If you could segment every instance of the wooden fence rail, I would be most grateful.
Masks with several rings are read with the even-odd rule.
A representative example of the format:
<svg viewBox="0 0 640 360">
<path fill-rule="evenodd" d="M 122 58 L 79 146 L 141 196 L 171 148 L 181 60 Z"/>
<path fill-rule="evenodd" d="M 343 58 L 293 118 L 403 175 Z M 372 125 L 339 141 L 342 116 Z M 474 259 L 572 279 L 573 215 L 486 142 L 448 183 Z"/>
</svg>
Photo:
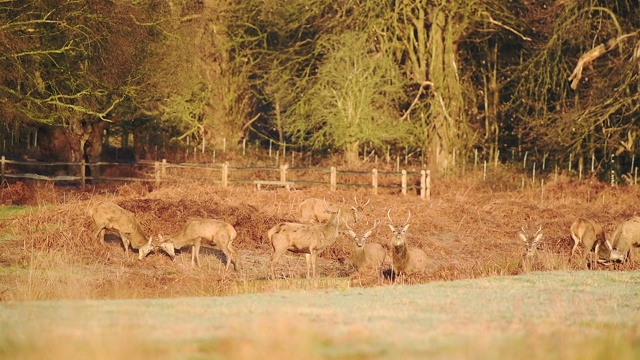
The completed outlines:
<svg viewBox="0 0 640 360">
<path fill-rule="evenodd" d="M 406 196 L 410 189 L 415 189 L 417 194 L 424 200 L 429 200 L 431 191 L 429 170 L 422 170 L 418 173 L 404 170 L 397 172 L 381 172 L 374 168 L 370 171 L 339 170 L 334 166 L 328 168 L 291 168 L 286 165 L 275 167 L 234 167 L 227 163 L 217 164 L 169 163 L 165 160 L 152 162 L 119 163 L 101 162 L 92 163 L 80 162 L 47 162 L 7 160 L 3 155 L 0 159 L 0 180 L 3 184 L 6 179 L 11 178 L 74 183 L 83 186 L 89 181 L 123 181 L 132 182 L 136 181 L 151 182 L 159 187 L 162 183 L 192 181 L 215 182 L 226 188 L 232 184 L 246 184 L 260 188 L 272 186 L 292 187 L 315 186 L 328 186 L 331 191 L 336 191 L 338 186 L 349 187 L 370 188 L 373 194 L 378 194 L 381 188 L 396 190 Z M 129 177 L 95 176 L 87 176 L 87 166 L 91 169 L 125 166 L 144 169 Z M 80 175 L 58 175 L 52 176 L 39 174 L 31 171 L 63 165 L 69 169 L 79 169 L 71 172 Z M 351 175 L 355 177 L 370 176 L 371 182 L 345 183 L 338 182 L 339 175 Z M 294 172 L 304 172 L 308 176 L 292 179 L 290 175 Z M 277 176 L 266 178 L 255 178 L 270 172 L 275 172 Z M 317 179 L 328 172 L 329 182 Z M 410 184 L 408 177 L 419 177 L 418 182 Z M 242 176 L 242 172 L 252 172 L 254 176 Z M 380 176 L 388 178 L 386 184 L 382 184 Z"/>
</svg>

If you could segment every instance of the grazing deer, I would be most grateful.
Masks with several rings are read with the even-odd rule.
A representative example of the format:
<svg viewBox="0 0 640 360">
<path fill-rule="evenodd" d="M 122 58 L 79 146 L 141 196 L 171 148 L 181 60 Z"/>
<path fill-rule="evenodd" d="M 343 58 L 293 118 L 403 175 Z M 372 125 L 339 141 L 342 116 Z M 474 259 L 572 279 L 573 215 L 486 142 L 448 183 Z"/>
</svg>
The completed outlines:
<svg viewBox="0 0 640 360">
<path fill-rule="evenodd" d="M 519 238 L 524 242 L 525 246 L 525 250 L 522 256 L 521 263 L 521 267 L 524 272 L 529 272 L 532 268 L 534 256 L 535 256 L 537 252 L 537 248 L 539 244 L 543 239 L 543 235 L 541 225 L 538 230 L 531 236 L 529 236 L 523 227 L 518 233 Z"/>
<path fill-rule="evenodd" d="M 98 237 L 102 245 L 105 245 L 105 230 L 118 231 L 125 250 L 125 256 L 128 256 L 129 246 L 139 251 L 138 259 L 143 260 L 150 252 L 154 250 L 154 246 L 151 244 L 152 239 L 147 237 L 139 223 L 132 212 L 128 211 L 113 203 L 105 202 L 97 205 L 89 209 L 89 213 L 95 223 L 96 227 L 94 237 Z"/>
<path fill-rule="evenodd" d="M 428 259 L 426 254 L 421 248 L 408 247 L 406 240 L 406 233 L 410 225 L 409 221 L 411 217 L 411 212 L 409 211 L 408 217 L 403 225 L 394 224 L 390 216 L 391 209 L 387 212 L 389 222 L 388 226 L 392 233 L 392 241 L 391 239 L 392 249 L 391 253 L 393 264 L 393 272 L 397 275 L 410 275 L 414 273 L 422 273 L 425 271 L 428 264 Z"/>
<path fill-rule="evenodd" d="M 582 254 L 583 262 L 585 266 L 593 268 L 597 262 L 601 262 L 599 256 L 602 245 L 604 246 L 610 251 L 610 245 L 606 240 L 602 226 L 598 223 L 590 219 L 584 218 L 577 218 L 572 224 L 570 228 L 570 235 L 574 242 L 574 245 L 571 252 L 571 257 L 575 256 L 576 252 L 581 243 L 583 245 Z M 589 260 L 585 262 L 585 261 L 589 255 Z"/>
<path fill-rule="evenodd" d="M 227 272 L 232 261 L 236 271 L 238 266 L 240 266 L 238 255 L 232 244 L 237 236 L 237 232 L 233 226 L 223 221 L 211 219 L 189 219 L 181 230 L 176 233 L 165 238 L 160 234 L 159 239 L 160 243 L 159 247 L 173 259 L 175 258 L 175 249 L 180 249 L 186 246 L 191 246 L 191 263 L 194 267 L 194 260 L 200 268 L 199 252 L 200 248 L 203 243 L 209 245 L 218 247 L 226 256 L 226 261 L 225 272 Z"/>
<path fill-rule="evenodd" d="M 367 243 L 366 240 L 370 236 L 379 223 L 379 221 L 375 220 L 373 227 L 363 232 L 357 232 L 346 223 L 347 230 L 343 232 L 354 239 L 354 243 L 352 249 L 351 258 L 357 273 L 367 269 L 376 270 L 379 276 L 380 275 L 380 271 L 386 257 L 386 251 L 382 245 L 377 243 Z"/>
<path fill-rule="evenodd" d="M 294 253 L 305 253 L 307 269 L 307 278 L 310 278 L 310 269 L 312 272 L 312 277 L 316 277 L 316 256 L 336 241 L 339 231 L 341 209 L 339 207 L 337 211 L 333 212 L 328 222 L 317 224 L 306 224 L 285 222 L 277 224 L 268 231 L 267 236 L 272 246 L 273 252 L 270 263 L 272 280 L 275 279 L 275 266 L 280 257 L 287 251 Z"/>
<path fill-rule="evenodd" d="M 300 216 L 299 220 L 301 223 L 322 222 L 329 221 L 332 213 L 334 213 L 340 209 L 343 222 L 357 223 L 362 216 L 363 209 L 370 203 L 370 198 L 363 204 L 359 204 L 356 197 L 354 195 L 355 206 L 345 207 L 344 200 L 342 205 L 327 202 L 323 199 L 313 198 L 306 199 L 300 203 Z"/>
<path fill-rule="evenodd" d="M 634 247 L 640 247 L 640 217 L 635 216 L 621 223 L 615 230 L 612 236 L 610 259 L 611 261 L 620 262 L 633 261 L 631 254 Z"/>
</svg>

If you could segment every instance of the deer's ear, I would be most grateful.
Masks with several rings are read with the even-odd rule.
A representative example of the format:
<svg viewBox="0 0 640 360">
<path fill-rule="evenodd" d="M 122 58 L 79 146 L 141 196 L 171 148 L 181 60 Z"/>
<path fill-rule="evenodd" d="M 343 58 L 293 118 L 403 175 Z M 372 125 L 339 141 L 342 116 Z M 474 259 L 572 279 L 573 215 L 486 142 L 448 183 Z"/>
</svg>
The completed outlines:
<svg viewBox="0 0 640 360">
<path fill-rule="evenodd" d="M 372 234 L 372 230 L 369 230 L 363 234 L 363 238 L 367 238 Z"/>
<path fill-rule="evenodd" d="M 407 231 L 410 225 L 411 224 L 406 224 L 403 228 L 402 232 L 403 230 L 403 232 Z"/>
<path fill-rule="evenodd" d="M 526 234 L 524 232 L 520 231 L 518 232 L 518 236 L 524 243 L 528 243 Z"/>
<path fill-rule="evenodd" d="M 544 235 L 542 233 L 538 233 L 535 237 L 533 241 L 533 243 L 537 243 L 541 241 L 543 239 Z"/>
<path fill-rule="evenodd" d="M 351 230 L 346 230 L 342 232 L 347 235 L 355 238 L 356 236 L 355 232 Z"/>
<path fill-rule="evenodd" d="M 395 229 L 393 225 L 389 224 L 388 225 L 388 226 L 392 232 L 395 232 Z"/>
</svg>

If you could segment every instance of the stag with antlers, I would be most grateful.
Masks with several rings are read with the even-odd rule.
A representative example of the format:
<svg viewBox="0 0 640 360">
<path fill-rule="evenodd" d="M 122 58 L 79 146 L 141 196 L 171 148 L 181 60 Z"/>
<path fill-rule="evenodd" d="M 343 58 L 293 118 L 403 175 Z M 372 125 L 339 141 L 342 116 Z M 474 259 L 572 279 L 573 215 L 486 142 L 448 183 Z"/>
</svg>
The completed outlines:
<svg viewBox="0 0 640 360">
<path fill-rule="evenodd" d="M 524 272 L 528 272 L 532 269 L 534 257 L 536 256 L 538 245 L 542 242 L 543 236 L 541 225 L 538 230 L 534 234 L 529 236 L 523 227 L 518 233 L 519 238 L 524 242 L 525 246 L 525 250 L 522 256 L 521 263 L 521 267 Z"/>
<path fill-rule="evenodd" d="M 400 225 L 394 223 L 390 216 L 391 210 L 390 208 L 387 214 L 389 222 L 388 225 L 392 233 L 392 251 L 393 271 L 395 275 L 410 275 L 414 273 L 422 273 L 426 270 L 427 264 L 427 255 L 422 249 L 414 247 L 408 247 L 406 239 L 407 231 L 410 225 L 409 221 L 411 217 L 411 212 L 409 211 L 408 217 L 404 224 Z"/>
</svg>

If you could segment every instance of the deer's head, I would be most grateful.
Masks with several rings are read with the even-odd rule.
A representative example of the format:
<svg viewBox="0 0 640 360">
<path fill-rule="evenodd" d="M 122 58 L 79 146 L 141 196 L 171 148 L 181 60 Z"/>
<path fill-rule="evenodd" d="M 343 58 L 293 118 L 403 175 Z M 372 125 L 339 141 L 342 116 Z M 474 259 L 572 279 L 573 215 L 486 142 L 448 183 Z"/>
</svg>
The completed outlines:
<svg viewBox="0 0 640 360">
<path fill-rule="evenodd" d="M 388 217 L 389 223 L 388 225 L 392 233 L 392 246 L 403 246 L 406 242 L 406 233 L 410 225 L 409 221 L 411 217 L 411 212 L 409 211 L 407 220 L 405 221 L 403 225 L 394 224 L 390 216 L 390 208 L 388 212 Z"/>
</svg>

